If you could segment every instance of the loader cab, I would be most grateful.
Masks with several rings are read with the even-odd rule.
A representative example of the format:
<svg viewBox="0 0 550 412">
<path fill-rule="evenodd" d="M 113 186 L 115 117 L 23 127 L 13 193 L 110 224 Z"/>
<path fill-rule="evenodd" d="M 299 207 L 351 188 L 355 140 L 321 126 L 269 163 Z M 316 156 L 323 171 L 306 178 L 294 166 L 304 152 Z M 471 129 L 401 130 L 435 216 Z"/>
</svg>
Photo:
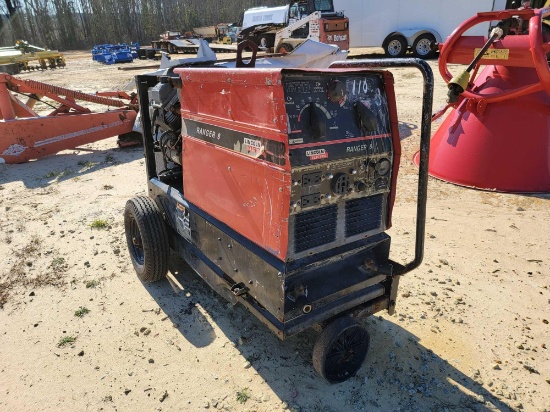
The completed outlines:
<svg viewBox="0 0 550 412">
<path fill-rule="evenodd" d="M 333 1 L 331 0 L 304 0 L 291 4 L 289 11 L 289 18 L 297 21 L 311 14 L 316 11 L 320 11 L 322 15 L 335 13 Z"/>
</svg>

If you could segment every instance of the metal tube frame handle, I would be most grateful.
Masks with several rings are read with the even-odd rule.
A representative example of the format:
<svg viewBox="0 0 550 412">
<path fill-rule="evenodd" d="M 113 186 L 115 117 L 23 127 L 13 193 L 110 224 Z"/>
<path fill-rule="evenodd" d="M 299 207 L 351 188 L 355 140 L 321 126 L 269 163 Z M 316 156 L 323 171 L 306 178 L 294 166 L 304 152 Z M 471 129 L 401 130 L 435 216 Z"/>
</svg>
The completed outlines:
<svg viewBox="0 0 550 412">
<path fill-rule="evenodd" d="M 415 248 L 415 256 L 413 260 L 403 265 L 398 263 L 394 263 L 394 275 L 402 275 L 413 270 L 421 264 L 424 254 L 425 225 L 426 217 L 428 174 L 429 155 L 431 132 L 431 123 L 433 99 L 434 81 L 433 71 L 426 61 L 415 58 L 410 58 L 406 59 L 383 59 L 339 61 L 332 63 L 328 68 L 367 68 L 371 69 L 392 68 L 415 67 L 421 71 L 424 80 L 423 85 L 423 92 L 420 145 L 420 153 L 419 172 L 417 198 L 417 214 Z"/>
</svg>

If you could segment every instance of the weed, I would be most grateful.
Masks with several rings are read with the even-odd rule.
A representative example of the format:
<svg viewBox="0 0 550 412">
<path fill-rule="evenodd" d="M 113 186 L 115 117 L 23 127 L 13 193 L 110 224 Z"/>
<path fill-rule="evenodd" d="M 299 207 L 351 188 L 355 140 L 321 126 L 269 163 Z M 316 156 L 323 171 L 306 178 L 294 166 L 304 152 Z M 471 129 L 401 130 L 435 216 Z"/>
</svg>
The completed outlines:
<svg viewBox="0 0 550 412">
<path fill-rule="evenodd" d="M 74 343 L 76 341 L 76 337 L 67 335 L 60 339 L 57 345 L 59 347 L 63 347 L 70 344 Z"/>
<path fill-rule="evenodd" d="M 89 161 L 79 161 L 77 164 L 80 166 L 87 168 L 89 168 L 95 165 L 96 163 Z"/>
<path fill-rule="evenodd" d="M 71 168 L 66 168 L 65 170 L 59 171 L 53 170 L 47 173 L 44 177 L 47 178 L 59 178 L 61 177 L 70 175 L 74 173 Z"/>
<path fill-rule="evenodd" d="M 8 300 L 11 290 L 19 286 L 23 286 L 32 288 L 49 285 L 50 286 L 62 287 L 66 283 L 63 275 L 67 268 L 67 266 L 63 258 L 55 259 L 49 267 L 50 270 L 40 272 L 38 275 L 31 276 L 28 270 L 34 266 L 35 260 L 42 256 L 42 239 L 37 236 L 33 236 L 27 245 L 18 249 L 14 249 L 12 253 L 14 261 L 7 275 L 2 277 L 0 284 L 0 308 L 2 308 Z"/>
<path fill-rule="evenodd" d="M 103 188 L 105 190 L 110 190 L 114 188 L 114 186 L 110 185 L 104 185 Z"/>
<path fill-rule="evenodd" d="M 99 218 L 96 218 L 90 225 L 90 227 L 93 229 L 105 229 L 109 227 L 109 224 L 107 220 Z"/>
<path fill-rule="evenodd" d="M 248 392 L 249 389 L 248 388 L 244 388 L 239 391 L 236 394 L 237 401 L 242 404 L 243 404 L 250 398 L 250 394 Z"/>
<path fill-rule="evenodd" d="M 103 162 L 107 163 L 110 163 L 114 161 L 114 156 L 112 154 L 107 154 L 105 157 L 105 161 Z"/>
<path fill-rule="evenodd" d="M 60 173 L 54 170 L 53 170 L 49 172 L 45 175 L 44 176 L 45 178 L 49 178 L 56 177 L 60 175 Z"/>
<path fill-rule="evenodd" d="M 94 279 L 95 280 L 90 280 L 85 283 L 86 288 L 95 288 L 99 285 L 99 281 Z"/>
<path fill-rule="evenodd" d="M 62 273 L 67 271 L 68 267 L 68 265 L 63 257 L 57 257 L 52 260 L 52 261 L 49 267 L 55 272 L 53 273 Z"/>
<path fill-rule="evenodd" d="M 0 284 L 0 309 L 2 309 L 7 302 L 9 297 L 9 293 L 8 292 L 3 286 L 3 284 Z"/>
<path fill-rule="evenodd" d="M 74 315 L 77 317 L 81 318 L 85 315 L 89 313 L 90 311 L 88 308 L 84 307 L 81 306 L 78 310 L 75 311 Z"/>
</svg>

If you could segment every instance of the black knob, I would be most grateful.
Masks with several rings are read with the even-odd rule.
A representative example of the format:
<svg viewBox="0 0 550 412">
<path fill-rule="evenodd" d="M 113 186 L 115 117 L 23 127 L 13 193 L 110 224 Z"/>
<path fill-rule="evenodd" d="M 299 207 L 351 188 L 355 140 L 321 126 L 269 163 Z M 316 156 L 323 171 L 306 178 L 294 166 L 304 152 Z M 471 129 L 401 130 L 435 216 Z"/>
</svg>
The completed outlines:
<svg viewBox="0 0 550 412">
<path fill-rule="evenodd" d="M 367 188 L 367 184 L 365 182 L 361 181 L 357 181 L 355 184 L 355 189 L 357 192 L 361 192 L 366 190 Z"/>
</svg>

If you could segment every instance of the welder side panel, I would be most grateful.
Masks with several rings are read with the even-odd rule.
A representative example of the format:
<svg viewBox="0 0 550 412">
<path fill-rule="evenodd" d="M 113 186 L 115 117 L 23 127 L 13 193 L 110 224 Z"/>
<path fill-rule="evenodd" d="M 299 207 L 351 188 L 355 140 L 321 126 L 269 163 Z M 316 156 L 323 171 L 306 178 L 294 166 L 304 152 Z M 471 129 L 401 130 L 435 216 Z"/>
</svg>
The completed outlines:
<svg viewBox="0 0 550 412">
<path fill-rule="evenodd" d="M 191 137 L 185 136 L 183 147 L 183 164 L 186 199 L 280 259 L 285 260 L 288 243 L 288 224 L 290 191 L 289 187 L 290 174 L 267 164 Z"/>
</svg>

